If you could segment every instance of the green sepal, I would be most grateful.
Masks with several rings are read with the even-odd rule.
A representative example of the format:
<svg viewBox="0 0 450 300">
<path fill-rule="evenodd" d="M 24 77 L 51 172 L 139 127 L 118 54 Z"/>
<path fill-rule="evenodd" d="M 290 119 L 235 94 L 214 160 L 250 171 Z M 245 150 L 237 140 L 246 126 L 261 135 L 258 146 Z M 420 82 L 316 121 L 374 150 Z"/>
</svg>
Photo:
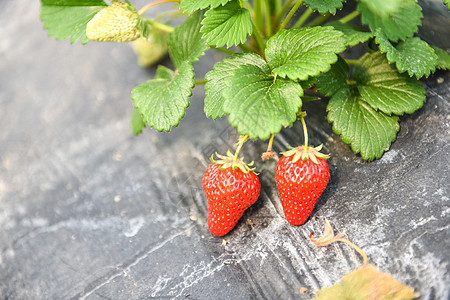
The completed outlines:
<svg viewBox="0 0 450 300">
<path fill-rule="evenodd" d="M 210 159 L 212 163 L 220 165 L 219 166 L 219 170 L 224 170 L 231 167 L 233 171 L 240 169 L 243 173 L 248 174 L 246 173 L 252 172 L 258 175 L 258 174 L 254 172 L 257 168 L 249 168 L 253 166 L 254 162 L 246 163 L 243 161 L 243 157 L 237 158 L 235 158 L 233 154 L 228 150 L 226 156 L 216 153 L 216 156 L 220 159 L 216 160 L 214 159 L 213 154 Z"/>
<path fill-rule="evenodd" d="M 318 164 L 319 163 L 317 159 L 317 158 L 326 159 L 330 158 L 330 154 L 325 154 L 320 152 L 322 149 L 323 145 L 318 145 L 320 146 L 314 147 L 307 146 L 291 147 L 289 146 L 290 150 L 280 153 L 284 156 L 288 156 L 287 157 L 293 156 L 292 160 L 292 164 L 293 163 L 297 162 L 300 158 L 304 161 L 310 159 L 316 164 Z"/>
</svg>

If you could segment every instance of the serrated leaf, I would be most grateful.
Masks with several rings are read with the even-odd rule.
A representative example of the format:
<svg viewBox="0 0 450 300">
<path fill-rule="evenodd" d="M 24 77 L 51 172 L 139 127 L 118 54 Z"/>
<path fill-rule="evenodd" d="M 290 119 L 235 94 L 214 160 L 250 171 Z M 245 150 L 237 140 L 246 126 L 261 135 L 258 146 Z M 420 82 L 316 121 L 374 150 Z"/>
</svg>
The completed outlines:
<svg viewBox="0 0 450 300">
<path fill-rule="evenodd" d="M 226 113 L 229 114 L 229 121 L 232 126 L 237 128 L 238 132 L 242 135 L 248 135 L 252 139 L 258 138 L 263 140 L 268 138 L 271 134 L 278 133 L 283 126 L 291 126 L 296 119 L 296 115 L 302 104 L 300 97 L 304 94 L 301 86 L 296 82 L 280 78 L 275 79 L 271 72 L 270 68 L 264 60 L 259 56 L 254 54 L 247 53 L 233 55 L 229 60 L 237 59 L 236 68 L 231 71 L 232 75 L 225 78 L 225 87 L 222 92 L 223 97 L 225 100 L 223 108 Z"/>
<path fill-rule="evenodd" d="M 375 266 L 370 264 L 353 271 L 342 278 L 342 284 L 338 283 L 331 287 L 325 287 L 316 292 L 317 297 L 313 299 L 321 300 L 344 299 L 394 299 L 411 300 L 419 296 L 413 289 L 408 286 L 401 283 L 390 274 L 379 271 Z"/>
<path fill-rule="evenodd" d="M 306 80 L 302 81 L 299 82 L 303 90 L 304 89 L 309 89 L 313 87 L 316 83 L 317 81 L 317 77 L 310 77 Z"/>
<path fill-rule="evenodd" d="M 205 8 L 210 7 L 214 8 L 225 4 L 231 0 L 181 0 L 180 4 L 180 8 L 185 11 L 190 12 Z"/>
<path fill-rule="evenodd" d="M 243 65 L 255 63 L 254 56 L 237 54 L 231 57 L 227 57 L 221 62 L 216 63 L 213 70 L 207 73 L 205 77 L 207 81 L 205 85 L 205 102 L 204 109 L 206 116 L 215 119 L 219 117 L 223 117 L 225 113 L 223 105 L 226 101 L 222 94 L 222 92 L 227 86 L 226 78 L 233 76 L 233 71 Z M 262 68 L 267 64 L 263 62 L 260 67 Z"/>
<path fill-rule="evenodd" d="M 343 87 L 347 85 L 347 81 L 349 74 L 349 68 L 347 64 L 344 59 L 340 56 L 338 56 L 338 61 L 332 65 L 330 70 L 319 77 L 316 85 L 318 88 L 319 93 L 323 94 L 330 97 Z"/>
<path fill-rule="evenodd" d="M 414 33 L 418 31 L 418 27 L 421 23 L 422 14 L 421 7 L 417 4 L 415 0 L 391 0 L 387 1 L 383 0 L 359 0 L 357 7 L 357 10 L 361 12 L 361 22 L 364 24 L 369 26 L 372 32 L 376 32 L 379 28 L 386 34 L 387 38 L 397 43 L 399 39 L 403 40 L 409 37 L 412 37 Z"/>
<path fill-rule="evenodd" d="M 138 109 L 134 109 L 133 112 L 130 124 L 132 129 L 133 134 L 137 136 L 138 135 L 139 135 L 146 126 L 146 124 L 143 119 L 142 113 Z"/>
<path fill-rule="evenodd" d="M 421 107 L 426 99 L 425 94 L 426 92 L 421 83 L 405 74 L 400 74 L 393 65 L 390 65 L 382 53 L 377 52 L 370 54 L 368 53 L 361 58 L 355 66 L 353 72 L 353 79 L 357 81 L 357 87 L 362 98 L 376 110 L 380 110 L 389 115 L 393 113 L 399 115 L 405 113 L 412 113 Z"/>
<path fill-rule="evenodd" d="M 163 66 L 158 66 L 156 77 L 133 89 L 132 94 L 132 99 L 134 103 L 134 107 L 142 113 L 143 121 L 158 131 L 170 131 L 171 127 L 175 127 L 179 124 L 179 120 L 184 116 L 186 107 L 190 104 L 188 98 L 192 93 L 191 89 L 194 86 L 192 66 L 187 63 L 183 63 L 175 72 Z"/>
<path fill-rule="evenodd" d="M 432 46 L 438 58 L 438 61 L 437 68 L 442 69 L 450 69 L 450 55 L 444 50 L 435 46 Z"/>
<path fill-rule="evenodd" d="M 345 0 L 306 0 L 303 2 L 313 10 L 315 11 L 319 11 L 319 13 L 324 15 L 325 14 L 329 12 L 334 15 L 336 13 L 336 9 L 342 9 L 343 5 L 342 3 L 347 1 Z"/>
<path fill-rule="evenodd" d="M 235 44 L 237 45 L 245 43 L 248 37 L 252 32 L 252 24 L 250 12 L 245 8 L 241 7 L 239 0 L 232 0 L 225 5 L 209 10 L 205 13 L 205 17 L 202 22 L 201 32 L 203 33 L 203 37 L 209 45 L 214 45 L 217 47 L 221 47 L 226 44 L 228 48 Z"/>
<path fill-rule="evenodd" d="M 198 60 L 208 48 L 207 44 L 202 38 L 200 31 L 201 21 L 203 18 L 203 12 L 199 11 L 189 16 L 181 25 L 177 26 L 173 32 L 170 35 L 168 44 L 169 48 L 169 53 L 176 68 L 186 63 L 192 64 Z"/>
<path fill-rule="evenodd" d="M 373 37 L 373 33 L 364 31 L 362 28 L 348 23 L 342 23 L 338 21 L 334 21 L 326 24 L 327 26 L 331 26 L 336 30 L 340 31 L 344 33 L 344 38 L 346 42 L 346 45 L 350 46 L 354 46 L 360 43 L 366 42 L 368 40 L 372 37 Z"/>
<path fill-rule="evenodd" d="M 386 54 L 387 59 L 390 63 L 395 62 L 398 71 L 402 73 L 408 71 L 409 76 L 415 76 L 419 79 L 424 76 L 429 76 L 431 72 L 434 72 L 438 63 L 438 58 L 433 49 L 424 41 L 417 37 L 411 38 L 408 39 L 399 43 L 394 47 L 382 32 L 377 31 L 375 40 L 379 45 L 380 51 Z"/>
<path fill-rule="evenodd" d="M 86 25 L 97 13 L 107 5 L 103 0 L 69 0 L 65 1 L 57 0 L 41 0 L 41 11 L 40 16 L 41 20 L 44 24 L 44 28 L 48 31 L 48 36 L 53 36 L 57 39 L 63 39 L 70 38 L 70 43 L 74 43 L 80 39 L 82 44 L 86 44 L 89 40 L 86 35 Z"/>
<path fill-rule="evenodd" d="M 381 157 L 384 151 L 388 150 L 391 144 L 395 139 L 399 128 L 397 116 L 390 116 L 375 110 L 358 95 L 357 92 L 353 91 L 350 86 L 346 86 L 335 93 L 329 102 L 327 107 L 328 115 L 328 120 L 333 123 L 333 129 L 335 133 L 340 134 L 344 143 L 351 144 L 352 150 L 356 153 L 360 153 L 362 158 L 369 161 Z"/>
<path fill-rule="evenodd" d="M 293 80 L 305 80 L 310 76 L 316 76 L 329 70 L 331 65 L 337 61 L 337 53 L 345 51 L 345 42 L 343 38 L 343 33 L 335 30 L 331 26 L 323 27 L 318 26 L 311 28 L 306 28 L 283 30 L 268 40 L 265 54 L 268 63 L 272 69 L 273 73 L 283 78 L 288 77 Z"/>
</svg>

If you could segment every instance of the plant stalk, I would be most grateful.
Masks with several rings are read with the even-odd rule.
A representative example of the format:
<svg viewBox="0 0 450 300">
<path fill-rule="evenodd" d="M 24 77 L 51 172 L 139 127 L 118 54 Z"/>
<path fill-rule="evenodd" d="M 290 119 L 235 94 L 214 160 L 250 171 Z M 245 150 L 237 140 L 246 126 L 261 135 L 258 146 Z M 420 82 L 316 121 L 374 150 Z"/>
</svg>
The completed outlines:
<svg viewBox="0 0 450 300">
<path fill-rule="evenodd" d="M 270 5 L 269 0 L 264 0 L 265 11 L 266 27 L 266 36 L 272 36 L 272 21 L 271 16 Z"/>
<path fill-rule="evenodd" d="M 306 154 L 308 146 L 308 136 L 306 122 L 305 124 L 304 118 L 306 115 L 306 113 L 305 112 L 301 112 L 300 117 L 301 122 L 303 127 L 304 137 L 305 141 L 303 153 L 305 153 Z"/>
<path fill-rule="evenodd" d="M 282 8 L 282 0 L 276 0 L 275 5 L 275 16 L 277 16 L 281 10 Z"/>
<path fill-rule="evenodd" d="M 194 80 L 194 84 L 197 85 L 202 85 L 207 83 L 209 81 L 205 79 L 197 79 L 199 80 Z"/>
<path fill-rule="evenodd" d="M 154 27 L 170 33 L 174 31 L 174 28 L 170 26 L 166 25 L 162 23 L 150 20 L 146 20 L 150 25 Z"/>
<path fill-rule="evenodd" d="M 340 19 L 338 21 L 342 23 L 346 23 L 352 20 L 361 14 L 360 13 L 360 12 L 356 10 L 351 13 Z"/>
<path fill-rule="evenodd" d="M 254 0 L 254 18 L 256 27 L 262 29 L 263 27 L 262 12 L 262 8 L 261 1 L 263 0 Z"/>
<path fill-rule="evenodd" d="M 276 134 L 272 134 L 269 141 L 267 149 L 266 153 L 267 152 L 272 152 L 273 143 L 275 135 Z"/>
<path fill-rule="evenodd" d="M 235 153 L 233 161 L 236 162 L 237 162 L 239 153 L 244 143 L 248 140 L 249 136 L 247 135 L 242 135 L 239 137 L 238 146 Z"/>
<path fill-rule="evenodd" d="M 323 24 L 331 15 L 330 13 L 326 13 L 328 14 L 318 16 L 305 26 L 312 27 L 317 26 Z"/>
<path fill-rule="evenodd" d="M 264 56 L 265 44 L 265 43 L 260 32 L 258 28 L 255 24 L 256 23 L 252 22 L 253 24 L 253 32 L 252 36 L 253 36 L 257 44 L 262 56 Z"/>
<path fill-rule="evenodd" d="M 211 49 L 224 53 L 231 55 L 235 53 L 234 51 L 226 48 L 216 47 L 210 47 Z"/>
<path fill-rule="evenodd" d="M 294 25 L 292 28 L 297 28 L 302 26 L 313 12 L 313 11 L 309 6 L 308 9 L 302 14 L 298 20 Z"/>
<path fill-rule="evenodd" d="M 345 59 L 345 62 L 349 65 L 354 65 L 358 63 L 358 60 L 354 59 Z"/>
<path fill-rule="evenodd" d="M 289 8 L 291 5 L 293 1 L 294 0 L 287 0 L 279 12 L 276 19 L 277 23 L 278 24 L 283 16 Z"/>
<path fill-rule="evenodd" d="M 249 52 L 253 53 L 257 52 L 246 44 L 239 44 L 241 45 L 236 45 L 244 52 Z"/>
<path fill-rule="evenodd" d="M 180 2 L 180 0 L 159 0 L 150 3 L 141 8 L 138 12 L 139 15 L 142 15 L 145 11 L 154 6 L 160 4 L 172 2 Z"/>
<path fill-rule="evenodd" d="M 294 6 L 293 6 L 284 20 L 280 26 L 279 30 L 281 30 L 285 28 L 288 24 L 294 14 L 298 9 L 301 5 L 303 1 L 304 0 L 298 0 Z"/>
</svg>

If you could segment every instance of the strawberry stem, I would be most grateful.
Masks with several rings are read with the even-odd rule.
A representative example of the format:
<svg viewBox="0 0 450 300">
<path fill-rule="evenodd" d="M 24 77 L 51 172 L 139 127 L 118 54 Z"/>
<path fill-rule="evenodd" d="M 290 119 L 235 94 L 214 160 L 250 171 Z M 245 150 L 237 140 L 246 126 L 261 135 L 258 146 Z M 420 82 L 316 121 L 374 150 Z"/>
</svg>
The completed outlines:
<svg viewBox="0 0 450 300">
<path fill-rule="evenodd" d="M 261 155 L 262 160 L 266 160 L 276 156 L 276 155 L 273 151 L 272 153 L 272 148 L 275 135 L 276 134 L 272 134 L 269 141 L 267 149 L 268 150 Z"/>
<path fill-rule="evenodd" d="M 239 153 L 244 143 L 248 140 L 249 136 L 247 135 L 242 135 L 239 137 L 238 146 L 235 153 L 233 160 L 235 162 L 237 162 Z"/>
<path fill-rule="evenodd" d="M 308 8 L 300 17 L 297 21 L 292 28 L 298 28 L 302 26 L 310 16 L 313 12 L 313 11 L 309 6 Z"/>
<path fill-rule="evenodd" d="M 207 83 L 207 80 L 205 79 L 195 79 L 194 82 L 195 85 L 202 85 Z"/>
<path fill-rule="evenodd" d="M 291 19 L 295 13 L 301 5 L 303 1 L 304 0 L 298 0 L 295 4 L 291 9 L 286 17 L 280 26 L 279 30 L 283 30 L 288 24 Z"/>
<path fill-rule="evenodd" d="M 307 157 L 308 147 L 308 136 L 306 122 L 305 124 L 304 117 L 306 116 L 306 112 L 301 112 L 300 115 L 300 119 L 302 124 L 304 135 L 305 142 L 303 152 L 302 157 Z"/>
<path fill-rule="evenodd" d="M 269 141 L 267 149 L 267 152 L 272 152 L 272 148 L 275 135 L 276 134 L 272 134 Z"/>
<path fill-rule="evenodd" d="M 174 28 L 172 27 L 159 22 L 148 20 L 145 21 L 150 25 L 161 30 L 169 33 L 174 31 Z"/>
<path fill-rule="evenodd" d="M 159 4 L 167 3 L 171 2 L 175 2 L 179 3 L 181 1 L 179 0 L 158 0 L 160 1 L 155 1 L 148 4 L 142 8 L 138 11 L 138 14 L 141 15 L 147 10 L 150 8 Z"/>
<path fill-rule="evenodd" d="M 352 20 L 361 14 L 359 13 L 361 12 L 354 10 L 356 11 L 354 11 L 346 16 L 338 20 L 338 21 L 342 23 L 346 23 Z"/>
</svg>

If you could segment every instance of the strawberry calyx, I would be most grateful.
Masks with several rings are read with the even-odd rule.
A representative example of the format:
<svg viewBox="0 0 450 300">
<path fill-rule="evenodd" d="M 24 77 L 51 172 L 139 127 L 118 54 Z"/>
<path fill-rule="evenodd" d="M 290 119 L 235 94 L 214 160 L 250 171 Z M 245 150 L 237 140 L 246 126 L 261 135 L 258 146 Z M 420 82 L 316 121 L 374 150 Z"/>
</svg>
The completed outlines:
<svg viewBox="0 0 450 300">
<path fill-rule="evenodd" d="M 243 161 L 243 157 L 238 158 L 229 151 L 228 151 L 226 156 L 221 155 L 217 153 L 216 152 L 216 156 L 220 159 L 216 160 L 215 160 L 212 155 L 210 159 L 212 163 L 219 165 L 219 169 L 224 170 L 231 167 L 234 172 L 238 169 L 239 169 L 244 173 L 246 174 L 250 172 L 254 172 L 256 168 L 250 168 L 253 166 L 254 162 L 248 163 L 248 164 Z"/>
<path fill-rule="evenodd" d="M 317 158 L 326 159 L 330 158 L 330 155 L 326 154 L 320 152 L 323 146 L 324 145 L 320 145 L 316 147 L 305 146 L 293 147 L 289 146 L 290 150 L 281 153 L 282 155 L 287 156 L 293 156 L 292 161 L 293 163 L 297 162 L 300 158 L 304 161 L 310 159 L 316 164 L 318 164 L 319 163 L 317 159 Z"/>
</svg>

